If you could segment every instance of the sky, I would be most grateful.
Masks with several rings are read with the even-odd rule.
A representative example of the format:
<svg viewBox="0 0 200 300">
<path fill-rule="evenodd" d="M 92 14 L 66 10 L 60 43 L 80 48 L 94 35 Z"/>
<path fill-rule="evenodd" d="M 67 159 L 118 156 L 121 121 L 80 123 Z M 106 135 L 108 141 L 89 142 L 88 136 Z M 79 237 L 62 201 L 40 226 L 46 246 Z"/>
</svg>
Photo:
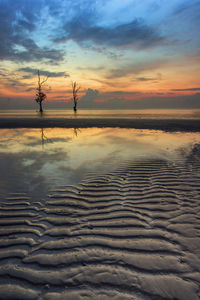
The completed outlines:
<svg viewBox="0 0 200 300">
<path fill-rule="evenodd" d="M 44 88 L 47 98 L 46 106 L 51 108 L 70 107 L 72 95 L 71 82 L 76 81 L 81 87 L 79 95 L 81 108 L 122 108 L 200 108 L 200 36 L 199 32 L 200 24 L 200 0 L 75 0 L 0 0 L 0 109 L 9 108 L 31 108 L 37 105 L 34 101 L 37 84 L 37 71 L 40 70 L 41 77 L 49 76 Z"/>
</svg>

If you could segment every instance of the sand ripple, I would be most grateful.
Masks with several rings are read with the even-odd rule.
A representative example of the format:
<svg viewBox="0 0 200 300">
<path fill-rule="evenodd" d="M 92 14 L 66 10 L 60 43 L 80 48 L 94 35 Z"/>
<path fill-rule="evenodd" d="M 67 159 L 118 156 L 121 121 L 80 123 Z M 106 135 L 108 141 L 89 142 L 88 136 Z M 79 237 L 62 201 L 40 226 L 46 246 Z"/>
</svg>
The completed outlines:
<svg viewBox="0 0 200 300">
<path fill-rule="evenodd" d="M 200 192 L 200 163 L 196 154 L 188 158 L 186 163 L 180 160 L 173 162 L 161 160 L 144 160 L 124 163 L 115 171 L 101 175 L 90 174 L 77 186 L 64 186 L 50 193 L 46 202 L 38 200 L 34 202 L 25 194 L 13 194 L 1 201 L 0 214 L 0 299 L 42 299 L 46 300 L 65 299 L 169 299 L 195 300 L 200 298 L 200 210 L 199 206 Z"/>
</svg>

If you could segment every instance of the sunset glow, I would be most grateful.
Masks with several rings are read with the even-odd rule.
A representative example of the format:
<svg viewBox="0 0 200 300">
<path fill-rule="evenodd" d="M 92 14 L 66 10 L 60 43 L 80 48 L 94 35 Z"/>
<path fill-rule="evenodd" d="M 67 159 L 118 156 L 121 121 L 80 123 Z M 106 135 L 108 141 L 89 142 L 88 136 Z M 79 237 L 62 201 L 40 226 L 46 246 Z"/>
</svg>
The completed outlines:
<svg viewBox="0 0 200 300">
<path fill-rule="evenodd" d="M 122 108 L 125 102 L 125 108 L 132 107 L 133 101 L 140 101 L 136 108 L 169 108 L 167 102 L 171 108 L 200 108 L 200 87 L 199 83 L 200 71 L 199 65 L 200 57 L 200 40 L 199 36 L 200 20 L 200 0 L 172 0 L 168 1 L 150 0 L 128 0 L 124 1 L 114 0 L 104 1 L 80 0 L 76 1 L 52 0 L 35 1 L 31 0 L 0 0 L 0 17 L 1 31 L 0 58 L 1 62 L 0 73 L 0 109 L 7 108 L 30 108 L 35 106 L 34 100 L 37 81 L 37 69 L 44 77 L 48 74 L 49 78 L 45 86 L 45 91 L 48 96 L 46 106 L 56 103 L 58 108 L 63 102 L 67 105 L 71 98 L 71 81 L 77 81 L 81 87 L 80 98 L 82 108 Z"/>
</svg>

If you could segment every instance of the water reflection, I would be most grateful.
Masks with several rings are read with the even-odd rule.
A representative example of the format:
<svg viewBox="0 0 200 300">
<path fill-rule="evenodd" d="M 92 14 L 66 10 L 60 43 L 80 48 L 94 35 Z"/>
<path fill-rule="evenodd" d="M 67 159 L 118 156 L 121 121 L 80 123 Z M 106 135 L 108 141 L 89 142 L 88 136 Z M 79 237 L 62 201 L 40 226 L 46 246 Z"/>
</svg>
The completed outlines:
<svg viewBox="0 0 200 300">
<path fill-rule="evenodd" d="M 173 160 L 179 159 L 191 162 L 191 155 L 199 158 L 199 153 L 200 137 L 199 133 L 168 133 L 160 131 L 146 130 L 103 128 L 94 128 L 82 129 L 76 128 L 66 129 L 58 128 L 42 129 L 6 129 L 0 130 L 0 167 L 2 171 L 0 177 L 0 194 L 6 194 L 10 192 L 26 192 L 34 198 L 41 197 L 45 198 L 49 191 L 53 188 L 62 185 L 77 184 L 90 172 L 101 173 L 105 173 L 115 169 L 123 162 L 128 160 L 132 161 L 144 158 L 151 158 Z"/>
<path fill-rule="evenodd" d="M 39 116 L 41 118 L 46 116 L 46 113 L 43 111 L 37 111 L 38 118 Z"/>
<path fill-rule="evenodd" d="M 78 137 L 78 134 L 82 132 L 81 131 L 79 128 L 74 128 L 74 136 L 77 137 Z"/>
<path fill-rule="evenodd" d="M 47 143 L 52 143 L 52 141 L 50 138 L 49 140 L 45 133 L 46 129 L 42 128 L 41 129 L 41 139 L 42 149 L 44 149 L 44 145 Z"/>
</svg>

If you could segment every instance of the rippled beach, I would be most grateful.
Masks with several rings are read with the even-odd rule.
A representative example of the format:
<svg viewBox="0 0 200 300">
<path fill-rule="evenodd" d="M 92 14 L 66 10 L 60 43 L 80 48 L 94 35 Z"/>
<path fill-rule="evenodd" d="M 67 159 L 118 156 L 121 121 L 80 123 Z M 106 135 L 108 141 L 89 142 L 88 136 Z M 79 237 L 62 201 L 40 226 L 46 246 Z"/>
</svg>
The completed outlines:
<svg viewBox="0 0 200 300">
<path fill-rule="evenodd" d="M 17 128 L 0 130 L 0 165 L 1 169 L 0 192 L 1 199 L 0 214 L 1 229 L 0 270 L 1 281 L 0 288 L 1 299 L 186 299 L 199 299 L 200 271 L 200 229 L 199 225 L 200 167 L 200 132 L 176 131 L 171 132 L 159 130 L 111 127 L 101 128 L 96 127 L 86 128 L 45 128 Z"/>
</svg>

